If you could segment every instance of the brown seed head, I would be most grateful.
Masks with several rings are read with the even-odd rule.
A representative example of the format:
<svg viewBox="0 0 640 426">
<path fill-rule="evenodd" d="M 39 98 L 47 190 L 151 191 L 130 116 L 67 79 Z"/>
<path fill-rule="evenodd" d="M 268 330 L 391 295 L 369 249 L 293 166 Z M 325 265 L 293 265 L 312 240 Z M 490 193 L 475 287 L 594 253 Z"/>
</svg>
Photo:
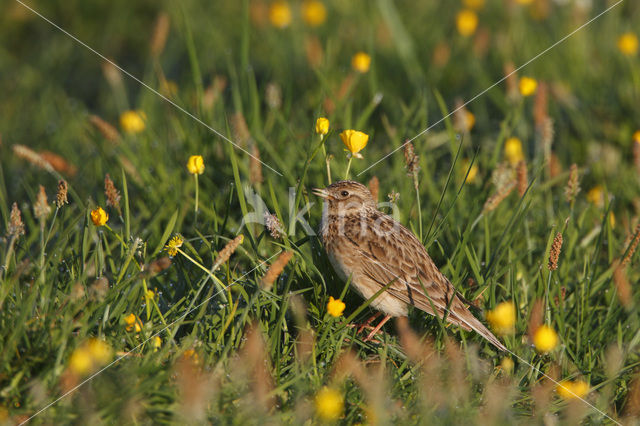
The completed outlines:
<svg viewBox="0 0 640 426">
<path fill-rule="evenodd" d="M 293 256 L 293 252 L 289 251 L 285 251 L 278 257 L 274 263 L 270 266 L 262 280 L 262 287 L 267 291 L 271 289 L 274 283 L 285 267 Z"/>
<path fill-rule="evenodd" d="M 220 251 L 212 268 L 212 272 L 213 271 L 217 270 L 219 266 L 226 262 L 235 251 L 239 245 L 243 243 L 244 237 L 242 234 L 236 237 L 227 243 L 224 248 Z"/>
<path fill-rule="evenodd" d="M 244 117 L 242 113 L 237 112 L 231 115 L 231 125 L 232 131 L 235 141 L 244 148 L 251 137 L 247 124 Z"/>
<path fill-rule="evenodd" d="M 162 53 L 165 47 L 168 35 L 170 28 L 170 20 L 169 15 L 165 12 L 160 12 L 156 19 L 150 46 L 152 56 L 157 57 Z"/>
<path fill-rule="evenodd" d="M 32 164 L 37 166 L 49 172 L 53 172 L 54 170 L 53 166 L 42 157 L 42 156 L 31 149 L 23 145 L 17 144 L 12 146 L 15 155 L 21 158 L 26 160 Z"/>
<path fill-rule="evenodd" d="M 39 190 L 36 201 L 34 205 L 34 215 L 37 219 L 41 220 L 45 219 L 49 215 L 52 210 L 48 203 L 46 192 L 44 186 L 40 185 Z"/>
<path fill-rule="evenodd" d="M 116 128 L 112 125 L 96 115 L 90 115 L 89 120 L 94 127 L 102 134 L 104 138 L 112 142 L 118 142 L 121 138 L 120 134 Z"/>
<path fill-rule="evenodd" d="M 551 271 L 558 269 L 558 261 L 562 246 L 563 242 L 563 238 L 562 234 L 558 232 L 555 237 L 551 248 L 548 263 L 548 269 Z"/>
<path fill-rule="evenodd" d="M 419 158 L 415 151 L 413 144 L 410 142 L 404 144 L 404 150 L 405 162 L 408 173 L 408 175 L 413 177 L 414 182 L 414 186 L 418 187 L 417 186 L 417 175 L 420 169 L 419 162 Z"/>
<path fill-rule="evenodd" d="M 117 210 L 119 215 L 121 215 L 120 201 L 121 197 L 120 193 L 116 188 L 113 181 L 111 179 L 109 174 L 106 174 L 105 179 L 105 195 L 107 199 L 107 205 L 113 207 Z"/>
<path fill-rule="evenodd" d="M 614 267 L 613 280 L 616 287 L 618 297 L 621 303 L 625 308 L 629 308 L 631 306 L 633 298 L 631 285 L 627 277 L 626 267 L 621 264 L 615 264 L 619 262 L 617 261 L 614 263 Z"/>
<path fill-rule="evenodd" d="M 252 142 L 251 147 L 251 156 L 249 160 L 250 162 L 250 182 L 254 185 L 261 184 L 263 181 L 262 168 L 262 164 L 260 161 L 260 153 L 256 144 Z"/>
<path fill-rule="evenodd" d="M 567 202 L 572 203 L 575 201 L 575 198 L 580 191 L 580 186 L 578 170 L 577 164 L 573 163 L 570 168 L 570 172 L 569 179 L 565 188 L 565 195 Z"/>
<path fill-rule="evenodd" d="M 511 182 L 505 184 L 495 193 L 487 199 L 484 205 L 483 210 L 485 212 L 494 211 L 499 205 L 510 193 L 514 189 L 516 185 L 516 181 L 512 180 Z"/>
<path fill-rule="evenodd" d="M 64 204 L 68 204 L 67 194 L 68 190 L 68 186 L 66 181 L 62 179 L 58 181 L 56 200 L 56 207 L 61 208 Z"/>
<path fill-rule="evenodd" d="M 522 197 L 525 193 L 527 189 L 528 185 L 528 175 L 526 162 L 523 160 L 518 163 L 516 169 L 517 181 L 517 185 L 519 196 Z"/>
<path fill-rule="evenodd" d="M 24 224 L 21 217 L 21 213 L 18 207 L 16 202 L 14 202 L 11 209 L 9 225 L 8 230 L 9 235 L 16 238 L 20 236 L 25 234 L 25 229 Z"/>
<path fill-rule="evenodd" d="M 628 265 L 635 252 L 640 241 L 640 224 L 638 224 L 635 229 L 635 231 L 626 254 L 621 264 L 624 268 L 627 264 Z"/>
</svg>

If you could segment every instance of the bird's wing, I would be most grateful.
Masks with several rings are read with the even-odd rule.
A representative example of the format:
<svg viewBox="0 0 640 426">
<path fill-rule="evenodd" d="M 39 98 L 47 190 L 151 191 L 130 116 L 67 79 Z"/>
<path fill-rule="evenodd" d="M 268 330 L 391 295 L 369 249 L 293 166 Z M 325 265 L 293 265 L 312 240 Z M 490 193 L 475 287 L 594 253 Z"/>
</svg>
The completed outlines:
<svg viewBox="0 0 640 426">
<path fill-rule="evenodd" d="M 499 348 L 505 351 L 504 347 L 498 340 L 466 307 L 458 297 L 455 289 L 449 281 L 438 269 L 419 240 L 408 229 L 388 216 L 384 215 L 373 221 L 366 221 L 364 229 L 347 228 L 346 236 L 348 240 L 361 255 L 360 263 L 362 272 L 382 287 L 390 284 L 387 290 L 389 294 L 432 315 L 444 318 L 446 312 L 446 320 L 469 331 L 473 329 Z"/>
</svg>

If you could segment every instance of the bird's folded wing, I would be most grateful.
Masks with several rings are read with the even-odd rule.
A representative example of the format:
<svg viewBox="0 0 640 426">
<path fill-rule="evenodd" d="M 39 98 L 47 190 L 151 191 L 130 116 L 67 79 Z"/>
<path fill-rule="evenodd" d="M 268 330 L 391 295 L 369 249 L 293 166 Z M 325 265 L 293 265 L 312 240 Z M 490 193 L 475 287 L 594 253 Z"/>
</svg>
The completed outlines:
<svg viewBox="0 0 640 426">
<path fill-rule="evenodd" d="M 455 290 L 439 272 L 418 240 L 405 227 L 404 232 L 385 235 L 384 241 L 374 238 L 359 238 L 354 235 L 348 239 L 362 256 L 360 260 L 362 272 L 382 287 L 391 283 L 387 290 L 391 295 L 428 313 L 443 318 L 445 312 L 451 303 L 457 304 L 461 303 L 455 296 Z M 467 325 L 462 323 L 463 328 L 470 329 Z"/>
</svg>

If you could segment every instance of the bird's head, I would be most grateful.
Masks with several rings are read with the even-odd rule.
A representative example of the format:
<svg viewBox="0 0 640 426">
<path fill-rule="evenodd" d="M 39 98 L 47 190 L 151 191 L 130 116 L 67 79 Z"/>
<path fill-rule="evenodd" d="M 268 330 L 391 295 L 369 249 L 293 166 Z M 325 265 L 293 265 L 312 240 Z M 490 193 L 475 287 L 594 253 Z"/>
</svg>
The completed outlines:
<svg viewBox="0 0 640 426">
<path fill-rule="evenodd" d="M 330 214 L 346 215 L 356 213 L 360 213 L 365 210 L 371 208 L 376 209 L 376 204 L 370 192 L 366 186 L 354 181 L 339 181 L 330 185 L 323 189 L 317 188 L 313 189 L 314 194 L 324 199 Z"/>
</svg>

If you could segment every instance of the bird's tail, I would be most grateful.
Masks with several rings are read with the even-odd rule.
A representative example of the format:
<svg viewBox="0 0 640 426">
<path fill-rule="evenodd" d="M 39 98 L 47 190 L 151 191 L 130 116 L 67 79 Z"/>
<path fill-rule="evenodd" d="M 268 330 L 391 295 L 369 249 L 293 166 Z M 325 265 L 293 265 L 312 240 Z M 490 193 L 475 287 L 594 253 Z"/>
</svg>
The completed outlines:
<svg viewBox="0 0 640 426">
<path fill-rule="evenodd" d="M 460 326 L 468 330 L 473 330 L 491 343 L 497 348 L 502 351 L 509 351 L 488 328 L 479 320 L 468 311 L 465 311 L 462 316 L 458 313 L 449 312 L 450 317 L 450 321 L 456 323 Z"/>
</svg>

